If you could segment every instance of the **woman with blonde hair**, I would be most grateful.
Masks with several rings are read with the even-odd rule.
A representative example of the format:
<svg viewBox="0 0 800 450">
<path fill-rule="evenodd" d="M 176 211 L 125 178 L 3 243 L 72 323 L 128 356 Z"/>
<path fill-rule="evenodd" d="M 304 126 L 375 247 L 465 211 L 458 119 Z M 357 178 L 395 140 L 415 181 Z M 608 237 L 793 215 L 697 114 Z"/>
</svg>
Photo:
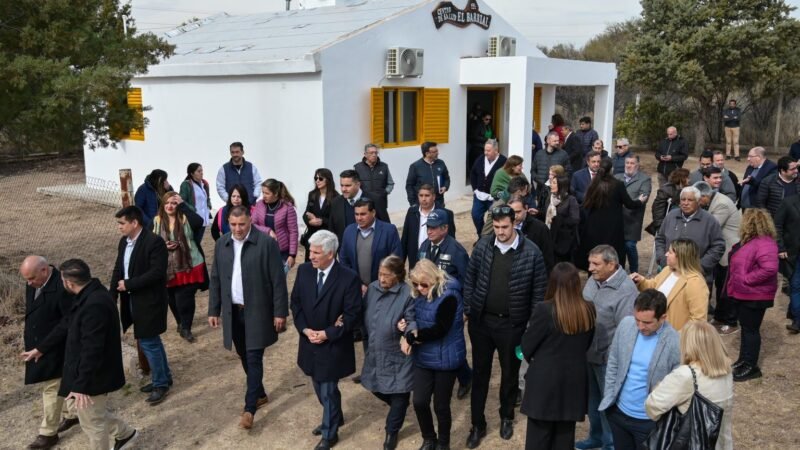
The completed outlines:
<svg viewBox="0 0 800 450">
<path fill-rule="evenodd" d="M 649 395 L 644 406 L 649 417 L 655 421 L 674 407 L 678 407 L 679 411 L 684 415 L 690 406 L 695 384 L 699 393 L 723 409 L 722 422 L 715 450 L 733 450 L 732 428 L 733 386 L 732 371 L 728 354 L 719 335 L 713 326 L 704 321 L 690 321 L 683 329 L 680 335 L 681 357 L 682 364 L 665 377 Z"/>
<path fill-rule="evenodd" d="M 452 419 L 450 406 L 453 389 L 457 374 L 466 359 L 466 348 L 463 330 L 464 324 L 463 320 L 464 314 L 460 284 L 428 259 L 422 259 L 414 267 L 410 274 L 414 303 L 415 325 L 403 318 L 396 325 L 405 338 L 400 343 L 405 354 L 413 353 L 414 366 L 413 387 L 413 404 L 423 439 L 422 450 L 449 449 Z M 430 407 L 432 397 L 438 423 L 438 438 Z"/>
<path fill-rule="evenodd" d="M 655 289 L 663 293 L 667 298 L 667 320 L 678 332 L 690 320 L 706 320 L 708 309 L 708 300 L 709 292 L 700 263 L 697 245 L 689 239 L 680 238 L 671 242 L 666 253 L 667 266 L 651 280 L 637 273 L 631 273 L 630 278 L 635 282 L 640 292 L 649 289 Z"/>
<path fill-rule="evenodd" d="M 729 254 L 730 261 L 727 282 L 727 294 L 736 303 L 741 331 L 740 350 L 738 359 L 733 365 L 734 372 L 733 381 L 744 381 L 762 376 L 758 363 L 761 343 L 760 328 L 766 309 L 773 306 L 778 286 L 777 274 L 779 265 L 778 246 L 776 240 L 776 232 L 771 216 L 767 210 L 758 208 L 747 208 L 743 215 L 740 228 L 740 242 L 733 246 Z"/>
<path fill-rule="evenodd" d="M 508 196 L 507 188 L 511 178 L 518 176 L 524 176 L 523 171 L 524 167 L 523 166 L 524 161 L 523 158 L 517 155 L 509 156 L 501 170 L 496 172 L 491 185 L 490 192 L 493 198 L 498 199 L 507 200 Z"/>
</svg>

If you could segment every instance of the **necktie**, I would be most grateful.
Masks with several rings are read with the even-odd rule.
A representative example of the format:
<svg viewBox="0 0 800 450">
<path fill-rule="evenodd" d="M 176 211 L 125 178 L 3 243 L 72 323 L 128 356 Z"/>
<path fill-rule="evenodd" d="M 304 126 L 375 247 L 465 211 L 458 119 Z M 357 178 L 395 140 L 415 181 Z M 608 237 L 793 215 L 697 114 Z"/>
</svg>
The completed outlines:
<svg viewBox="0 0 800 450">
<path fill-rule="evenodd" d="M 590 171 L 590 180 L 594 180 L 593 179 L 595 175 L 595 172 Z"/>
<path fill-rule="evenodd" d="M 348 201 L 350 205 L 350 206 L 354 206 L 355 200 L 356 199 L 351 198 L 349 199 L 348 200 Z"/>
<path fill-rule="evenodd" d="M 319 295 L 322 289 L 324 282 L 324 272 L 319 271 L 318 276 L 317 289 L 317 295 Z"/>
<path fill-rule="evenodd" d="M 431 261 L 435 262 L 439 252 L 439 245 L 434 245 L 431 245 L 431 252 L 430 250 L 431 257 Z"/>
</svg>

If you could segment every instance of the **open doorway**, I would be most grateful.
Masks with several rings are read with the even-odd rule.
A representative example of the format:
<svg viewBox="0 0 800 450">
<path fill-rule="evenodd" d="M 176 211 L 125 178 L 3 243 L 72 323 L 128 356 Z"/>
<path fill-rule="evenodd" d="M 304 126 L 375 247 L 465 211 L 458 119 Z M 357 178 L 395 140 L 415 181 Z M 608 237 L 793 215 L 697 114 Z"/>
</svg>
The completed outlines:
<svg viewBox="0 0 800 450">
<path fill-rule="evenodd" d="M 465 167 L 466 179 L 469 184 L 469 173 L 475 161 L 483 155 L 483 149 L 486 139 L 492 138 L 496 139 L 500 134 L 497 124 L 501 123 L 498 116 L 500 98 L 499 94 L 500 88 L 467 88 L 467 104 L 469 109 L 466 120 L 467 140 L 467 146 L 465 156 Z"/>
</svg>

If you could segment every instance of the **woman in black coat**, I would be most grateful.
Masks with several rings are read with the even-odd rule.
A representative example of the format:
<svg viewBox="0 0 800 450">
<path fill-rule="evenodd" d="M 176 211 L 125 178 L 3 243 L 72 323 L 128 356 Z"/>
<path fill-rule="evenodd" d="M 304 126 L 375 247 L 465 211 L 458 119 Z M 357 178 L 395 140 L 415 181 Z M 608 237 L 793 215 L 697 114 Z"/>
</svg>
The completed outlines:
<svg viewBox="0 0 800 450">
<path fill-rule="evenodd" d="M 526 444 L 527 450 L 574 450 L 576 421 L 583 421 L 588 409 L 588 371 L 586 353 L 593 339 L 596 314 L 593 304 L 583 299 L 578 271 L 572 264 L 563 262 L 556 265 L 551 273 L 544 302 L 537 304 L 521 342 L 522 355 L 530 365 L 525 377 L 526 386 L 520 412 L 528 417 Z"/>
<path fill-rule="evenodd" d="M 308 239 L 317 231 L 322 229 L 329 230 L 329 222 L 331 211 L 331 201 L 339 195 L 335 187 L 332 172 L 326 168 L 320 168 L 316 170 L 314 177 L 315 188 L 309 192 L 307 204 L 305 211 L 302 218 L 306 226 L 306 230 L 301 237 L 301 243 L 305 249 L 306 261 L 308 261 L 309 250 Z"/>
<path fill-rule="evenodd" d="M 613 177 L 613 164 L 609 158 L 601 161 L 598 171 L 588 188 L 584 201 L 582 205 L 582 219 L 580 245 L 575 262 L 578 267 L 584 270 L 588 269 L 588 255 L 591 249 L 600 244 L 612 245 L 619 255 L 625 254 L 624 223 L 624 208 L 635 209 L 643 208 L 648 196 L 640 195 L 637 200 L 632 200 L 623 182 Z"/>
<path fill-rule="evenodd" d="M 673 171 L 670 175 L 667 183 L 659 187 L 654 201 L 651 208 L 653 222 L 644 229 L 649 233 L 655 235 L 660 228 L 664 218 L 670 210 L 679 206 L 680 200 L 680 193 L 683 188 L 688 186 L 690 173 L 687 169 L 680 168 Z"/>
<path fill-rule="evenodd" d="M 549 195 L 544 195 L 540 201 L 539 217 L 550 229 L 550 234 L 553 240 L 553 250 L 555 261 L 559 262 L 572 261 L 572 254 L 578 243 L 578 226 L 580 222 L 579 206 L 575 197 L 569 193 L 569 178 L 563 173 L 550 179 Z"/>
</svg>

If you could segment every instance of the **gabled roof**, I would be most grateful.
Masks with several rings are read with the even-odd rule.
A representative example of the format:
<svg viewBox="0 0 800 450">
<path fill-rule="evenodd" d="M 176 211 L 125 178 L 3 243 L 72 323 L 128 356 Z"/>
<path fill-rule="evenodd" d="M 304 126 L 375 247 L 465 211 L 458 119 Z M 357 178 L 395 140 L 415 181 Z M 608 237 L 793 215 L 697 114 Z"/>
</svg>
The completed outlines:
<svg viewBox="0 0 800 450">
<path fill-rule="evenodd" d="M 231 65 L 229 74 L 242 74 L 242 64 L 253 66 L 261 73 L 319 72 L 318 53 L 321 49 L 382 22 L 417 8 L 435 0 L 385 0 L 381 1 L 355 0 L 343 6 L 327 7 L 235 16 L 230 16 L 223 13 L 179 28 L 165 34 L 168 42 L 176 46 L 175 55 L 150 69 L 150 73 L 146 77 L 190 75 L 186 69 L 203 67 L 209 69 L 209 65 L 218 65 L 212 69 L 193 71 L 193 75 L 226 74 L 225 65 Z"/>
</svg>

